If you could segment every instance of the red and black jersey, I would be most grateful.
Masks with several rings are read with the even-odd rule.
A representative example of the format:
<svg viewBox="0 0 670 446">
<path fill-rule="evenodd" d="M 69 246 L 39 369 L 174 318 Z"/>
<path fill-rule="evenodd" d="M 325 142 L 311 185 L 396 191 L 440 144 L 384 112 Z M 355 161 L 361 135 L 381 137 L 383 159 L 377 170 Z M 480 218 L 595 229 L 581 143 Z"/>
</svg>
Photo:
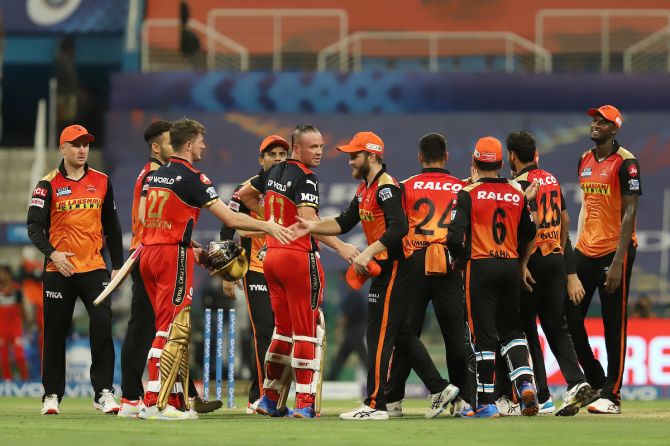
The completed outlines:
<svg viewBox="0 0 670 446">
<path fill-rule="evenodd" d="M 182 158 L 173 156 L 168 163 L 152 173 L 147 180 L 149 185 L 147 193 L 144 230 L 141 242 L 145 245 L 177 244 L 190 245 L 192 234 L 198 219 L 202 207 L 208 207 L 219 199 L 216 191 L 208 177 L 193 167 L 191 163 Z"/>
<path fill-rule="evenodd" d="M 580 159 L 578 167 L 579 182 L 584 196 L 583 209 L 585 216 L 576 248 L 583 254 L 589 257 L 600 257 L 610 253 L 616 251 L 620 238 L 620 234 L 622 214 L 622 195 L 641 195 L 640 167 L 634 155 L 614 141 L 612 151 L 602 162 L 597 160 L 595 148 L 584 153 Z M 633 244 L 637 246 L 635 229 L 633 229 L 632 240 Z"/>
<path fill-rule="evenodd" d="M 550 173 L 541 169 L 534 164 L 521 170 L 515 179 L 525 191 L 533 181 L 538 180 L 538 190 L 535 199 L 529 201 L 530 210 L 537 213 L 537 231 L 534 250 L 538 248 L 543 256 L 552 253 L 563 253 L 560 236 L 562 224 L 561 219 L 561 213 L 566 207 L 562 191 L 558 180 Z"/>
<path fill-rule="evenodd" d="M 425 248 L 431 244 L 446 244 L 446 239 L 451 209 L 458 192 L 466 185 L 463 181 L 451 175 L 447 170 L 439 168 L 423 168 L 420 174 L 410 177 L 402 182 L 403 190 L 403 204 L 408 220 L 409 228 L 406 240 L 414 250 Z"/>
<path fill-rule="evenodd" d="M 233 211 L 246 214 L 256 219 L 264 220 L 264 214 L 263 210 L 264 202 L 264 196 L 260 195 L 259 202 L 258 212 L 253 212 L 245 206 L 239 198 L 239 192 L 241 188 L 256 181 L 265 173 L 262 169 L 258 175 L 254 176 L 243 183 L 237 186 L 227 206 Z M 247 254 L 249 261 L 249 270 L 263 273 L 263 261 L 259 258 L 258 254 L 265 244 L 265 238 L 253 237 L 255 238 L 240 237 L 241 243 Z M 223 224 L 220 233 L 221 240 L 232 240 L 236 229 L 230 228 Z"/>
<path fill-rule="evenodd" d="M 263 197 L 264 216 L 266 221 L 272 219 L 281 226 L 289 227 L 297 222 L 298 208 L 304 206 L 309 206 L 315 208 L 318 215 L 319 203 L 319 195 L 318 180 L 315 174 L 300 161 L 294 159 L 290 159 L 274 166 L 263 175 L 251 180 L 251 184 Z M 318 250 L 318 242 L 309 235 L 305 235 L 287 244 L 283 244 L 270 235 L 266 237 L 268 248 L 284 248 L 311 252 Z"/>
<path fill-rule="evenodd" d="M 518 258 L 518 243 L 527 242 L 535 236 L 536 228 L 529 211 L 526 199 L 519 185 L 502 178 L 483 178 L 476 182 L 463 188 L 458 194 L 447 237 L 448 249 L 454 260 L 493 258 Z"/>
<path fill-rule="evenodd" d="M 69 179 L 62 161 L 60 166 L 41 179 L 33 191 L 28 211 L 27 222 L 29 236 L 37 248 L 47 257 L 46 270 L 51 272 L 58 271 L 56 267 L 48 258 L 55 250 L 75 253 L 69 259 L 77 274 L 106 268 L 101 252 L 103 245 L 103 235 L 106 239 L 106 243 L 114 269 L 120 268 L 123 264 L 122 234 L 115 205 L 112 187 L 107 175 L 84 165 L 84 175 L 78 180 Z"/>
<path fill-rule="evenodd" d="M 402 241 L 408 230 L 407 217 L 402 206 L 402 194 L 398 182 L 382 168 L 369 185 L 364 179 L 359 186 L 355 196 L 348 207 L 336 219 L 343 233 L 348 232 L 360 221 L 369 246 L 379 240 L 387 249 L 374 257 L 378 260 L 396 260 L 406 258 L 411 255 L 411 248 L 403 245 Z"/>
<path fill-rule="evenodd" d="M 139 208 L 139 204 L 141 197 L 146 197 L 149 186 L 147 180 L 152 172 L 156 171 L 162 164 L 160 161 L 152 157 L 149 162 L 147 162 L 137 177 L 134 188 L 131 215 L 131 226 L 132 236 L 130 248 L 130 251 L 135 250 L 139 244 L 142 238 L 143 226 L 138 214 Z"/>
</svg>

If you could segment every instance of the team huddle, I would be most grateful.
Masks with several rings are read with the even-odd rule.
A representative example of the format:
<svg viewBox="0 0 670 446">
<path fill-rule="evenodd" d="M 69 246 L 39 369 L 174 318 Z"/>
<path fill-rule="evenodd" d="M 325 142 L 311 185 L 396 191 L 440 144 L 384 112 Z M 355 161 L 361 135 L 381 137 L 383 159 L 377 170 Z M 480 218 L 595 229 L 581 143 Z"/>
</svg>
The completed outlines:
<svg viewBox="0 0 670 446">
<path fill-rule="evenodd" d="M 86 164 L 91 136 L 82 126 L 68 126 L 61 135 L 62 164 L 38 183 L 27 214 L 30 240 L 48 257 L 44 279 L 45 323 L 42 414 L 58 414 L 65 386 L 65 341 L 77 295 L 82 299 L 91 318 L 92 384 L 95 392 L 94 407 L 103 412 L 144 419 L 188 420 L 221 407 L 219 402 L 200 399 L 190 376 L 189 352 L 194 268 L 196 263 L 223 279 L 224 293 L 233 298 L 236 285 L 245 291 L 254 340 L 255 366 L 246 412 L 275 417 L 312 418 L 320 417 L 326 334 L 322 303 L 325 280 L 319 252 L 321 242 L 331 248 L 349 264 L 347 280 L 353 288 L 370 279 L 366 339 L 368 354 L 367 396 L 359 408 L 340 414 L 342 420 L 383 420 L 401 416 L 406 381 L 412 368 L 432 395 L 425 418 L 435 418 L 447 409 L 454 417 L 477 418 L 554 413 L 559 416 L 574 416 L 582 406 L 598 414 L 619 414 L 626 347 L 627 298 L 636 245 L 635 218 L 641 187 L 638 161 L 614 139 L 623 121 L 617 108 L 607 105 L 589 110 L 593 148 L 583 153 L 577 166 L 582 198 L 575 249 L 568 235 L 570 220 L 558 178 L 540 167 L 534 137 L 524 130 L 509 134 L 505 143 L 512 180 L 500 176 L 504 161 L 503 144 L 491 136 L 480 138 L 474 148 L 469 178 L 462 180 L 446 170 L 448 155 L 445 137 L 433 132 L 419 139 L 420 173 L 400 182 L 390 175 L 384 162 L 384 141 L 372 131 L 360 132 L 338 150 L 348 155 L 353 177 L 361 181 L 351 202 L 336 218 L 319 218 L 319 181 L 316 172 L 325 146 L 319 129 L 308 125 L 296 126 L 289 141 L 275 134 L 263 139 L 259 149 L 260 172 L 238 186 L 226 206 L 208 177 L 193 165 L 203 157 L 205 128 L 195 120 L 154 121 L 144 133 L 152 157 L 137 177 L 133 203 L 131 257 L 123 263 L 120 228 L 110 180 Z M 134 279 L 131 315 L 122 351 L 122 398 L 119 406 L 112 392 L 114 355 L 109 299 L 95 306 L 93 300 L 114 288 L 128 270 Z M 596 289 L 601 299 L 608 363 L 606 372 L 594 356 L 583 322 Z M 442 377 L 420 338 L 429 301 L 433 306 L 444 340 L 449 379 Z M 536 322 L 537 316 L 568 386 L 558 410 L 550 397 Z M 203 207 L 222 222 L 221 241 L 202 246 L 191 238 Z M 360 223 L 368 245 L 362 250 L 337 238 Z M 110 276 L 101 257 L 104 236 L 114 269 Z M 286 407 L 292 383 L 296 391 L 294 408 Z M 141 381 L 145 365 L 149 374 L 146 389 Z M 231 241 L 238 230 L 242 247 Z"/>
</svg>

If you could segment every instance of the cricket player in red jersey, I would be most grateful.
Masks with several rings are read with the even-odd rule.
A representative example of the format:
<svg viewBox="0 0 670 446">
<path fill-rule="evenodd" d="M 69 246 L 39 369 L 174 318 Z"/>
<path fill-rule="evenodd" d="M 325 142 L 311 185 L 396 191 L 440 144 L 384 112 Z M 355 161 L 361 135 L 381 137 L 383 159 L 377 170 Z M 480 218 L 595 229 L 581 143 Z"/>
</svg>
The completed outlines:
<svg viewBox="0 0 670 446">
<path fill-rule="evenodd" d="M 20 290 L 20 285 L 13 280 L 11 270 L 8 266 L 0 265 L 0 362 L 2 373 L 2 377 L 7 381 L 12 381 L 13 377 L 11 369 L 10 356 L 10 350 L 11 350 L 22 381 L 28 381 L 28 368 L 23 345 L 23 325 L 26 313 L 23 306 L 23 296 Z"/>
<path fill-rule="evenodd" d="M 367 390 L 368 396 L 359 408 L 340 414 L 340 419 L 353 421 L 388 420 L 389 416 L 386 405 L 386 390 L 388 382 L 388 369 L 394 348 L 401 351 L 431 393 L 431 406 L 425 418 L 435 418 L 458 395 L 458 388 L 441 377 L 424 346 L 410 325 L 407 315 L 415 268 L 411 248 L 402 241 L 408 230 L 407 217 L 402 205 L 402 194 L 398 182 L 388 174 L 383 163 L 384 143 L 374 132 L 358 132 L 347 145 L 337 147 L 341 152 L 348 153 L 354 177 L 362 180 L 349 206 L 337 217 L 317 222 L 300 219 L 296 229 L 297 236 L 306 233 L 333 235 L 348 232 L 360 221 L 369 246 L 364 251 L 353 259 L 354 268 L 359 275 L 368 275 L 368 265 L 373 261 L 379 263 L 380 274 L 372 279 L 368 300 L 368 327 L 366 334 L 370 365 L 368 371 Z"/>
<path fill-rule="evenodd" d="M 156 319 L 156 333 L 148 359 L 149 382 L 144 397 L 144 406 L 138 416 L 145 419 L 185 420 L 197 417 L 193 411 L 181 411 L 177 408 L 182 406 L 188 409 L 189 405 L 184 396 L 188 379 L 188 345 L 190 337 L 190 306 L 193 294 L 192 282 L 195 259 L 204 264 L 204 250 L 192 247 L 191 238 L 199 217 L 201 208 L 205 207 L 228 226 L 247 230 L 268 232 L 281 242 L 288 242 L 293 238 L 292 231 L 271 221 L 260 221 L 232 211 L 221 201 L 207 176 L 193 167 L 193 162 L 200 161 L 205 147 L 204 137 L 205 129 L 200 123 L 186 118 L 173 123 L 170 130 L 170 140 L 175 152 L 168 164 L 159 168 L 150 176 L 146 202 L 146 212 L 140 259 L 140 272 L 152 305 Z"/>
<path fill-rule="evenodd" d="M 297 418 L 316 418 L 318 410 L 316 396 L 322 370 L 322 349 L 323 339 L 317 327 L 325 282 L 318 251 L 318 244 L 312 236 L 304 235 L 285 246 L 272 237 L 267 237 L 268 250 L 263 263 L 264 272 L 269 288 L 272 306 L 275 317 L 275 329 L 266 359 L 266 379 L 264 383 L 263 396 L 259 402 L 256 411 L 264 415 L 277 416 L 289 415 L 289 411 L 279 405 L 281 395 L 289 383 L 286 379 L 289 363 L 293 369 L 296 383 L 295 409 L 292 415 Z M 290 226 L 297 222 L 298 217 L 310 220 L 318 220 L 319 198 L 318 179 L 311 169 L 320 165 L 324 145 L 322 136 L 318 129 L 309 125 L 298 125 L 292 135 L 291 158 L 272 167 L 265 175 L 258 177 L 240 191 L 239 197 L 250 210 L 256 210 L 259 195 L 264 195 L 264 214 L 266 219 L 273 219 L 283 225 Z M 333 237 L 323 237 L 322 241 L 337 251 L 343 258 L 351 260 L 359 253 L 353 245 L 344 243 Z"/>
<path fill-rule="evenodd" d="M 467 313 L 476 360 L 477 388 L 476 408 L 466 416 L 478 418 L 499 417 L 495 402 L 494 378 L 496 349 L 501 343 L 501 353 L 508 365 L 510 380 L 516 384 L 518 394 L 522 400 L 522 414 L 530 416 L 538 413 L 538 404 L 536 391 L 532 382 L 533 372 L 529 362 L 528 346 L 521 327 L 519 311 L 520 271 L 520 257 L 527 261 L 527 251 L 533 247 L 536 230 L 523 192 L 517 184 L 498 176 L 502 165 L 502 144 L 492 136 L 478 139 L 473 155 L 473 165 L 479 179 L 458 192 L 456 204 L 448 230 L 447 241 L 449 252 L 457 267 L 465 267 L 465 289 Z"/>
</svg>

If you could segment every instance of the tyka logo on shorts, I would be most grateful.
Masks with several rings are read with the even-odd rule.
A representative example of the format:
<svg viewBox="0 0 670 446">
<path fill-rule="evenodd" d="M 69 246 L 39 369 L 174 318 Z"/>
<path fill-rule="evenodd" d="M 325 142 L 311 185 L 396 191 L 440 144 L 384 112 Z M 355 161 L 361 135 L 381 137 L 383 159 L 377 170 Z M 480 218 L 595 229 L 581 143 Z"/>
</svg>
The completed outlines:
<svg viewBox="0 0 670 446">
<path fill-rule="evenodd" d="M 58 299 L 62 299 L 63 297 L 61 292 L 59 291 L 50 291 L 46 290 L 45 293 L 45 294 L 47 298 Z"/>
</svg>

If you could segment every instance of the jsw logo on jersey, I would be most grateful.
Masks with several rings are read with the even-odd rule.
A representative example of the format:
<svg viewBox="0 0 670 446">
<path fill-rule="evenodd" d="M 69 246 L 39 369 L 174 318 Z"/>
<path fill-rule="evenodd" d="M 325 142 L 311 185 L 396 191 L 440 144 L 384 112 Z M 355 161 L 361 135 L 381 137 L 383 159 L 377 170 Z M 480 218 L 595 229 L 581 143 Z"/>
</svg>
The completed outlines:
<svg viewBox="0 0 670 446">
<path fill-rule="evenodd" d="M 477 199 L 482 200 L 490 200 L 503 201 L 518 204 L 521 200 L 521 195 L 517 193 L 503 193 L 491 191 L 477 191 Z"/>
<path fill-rule="evenodd" d="M 249 285 L 248 286 L 250 291 L 256 291 L 267 292 L 267 286 L 262 284 L 251 284 Z"/>
<path fill-rule="evenodd" d="M 309 193 L 301 193 L 301 201 L 306 201 L 311 203 L 318 204 L 319 200 L 319 198 L 317 195 Z"/>
<path fill-rule="evenodd" d="M 448 182 L 449 183 L 444 183 L 437 181 L 429 181 L 425 182 L 421 181 L 416 181 L 413 186 L 413 190 L 435 190 L 450 191 L 457 192 L 461 190 L 463 186 L 457 183 L 456 184 Z"/>
</svg>

